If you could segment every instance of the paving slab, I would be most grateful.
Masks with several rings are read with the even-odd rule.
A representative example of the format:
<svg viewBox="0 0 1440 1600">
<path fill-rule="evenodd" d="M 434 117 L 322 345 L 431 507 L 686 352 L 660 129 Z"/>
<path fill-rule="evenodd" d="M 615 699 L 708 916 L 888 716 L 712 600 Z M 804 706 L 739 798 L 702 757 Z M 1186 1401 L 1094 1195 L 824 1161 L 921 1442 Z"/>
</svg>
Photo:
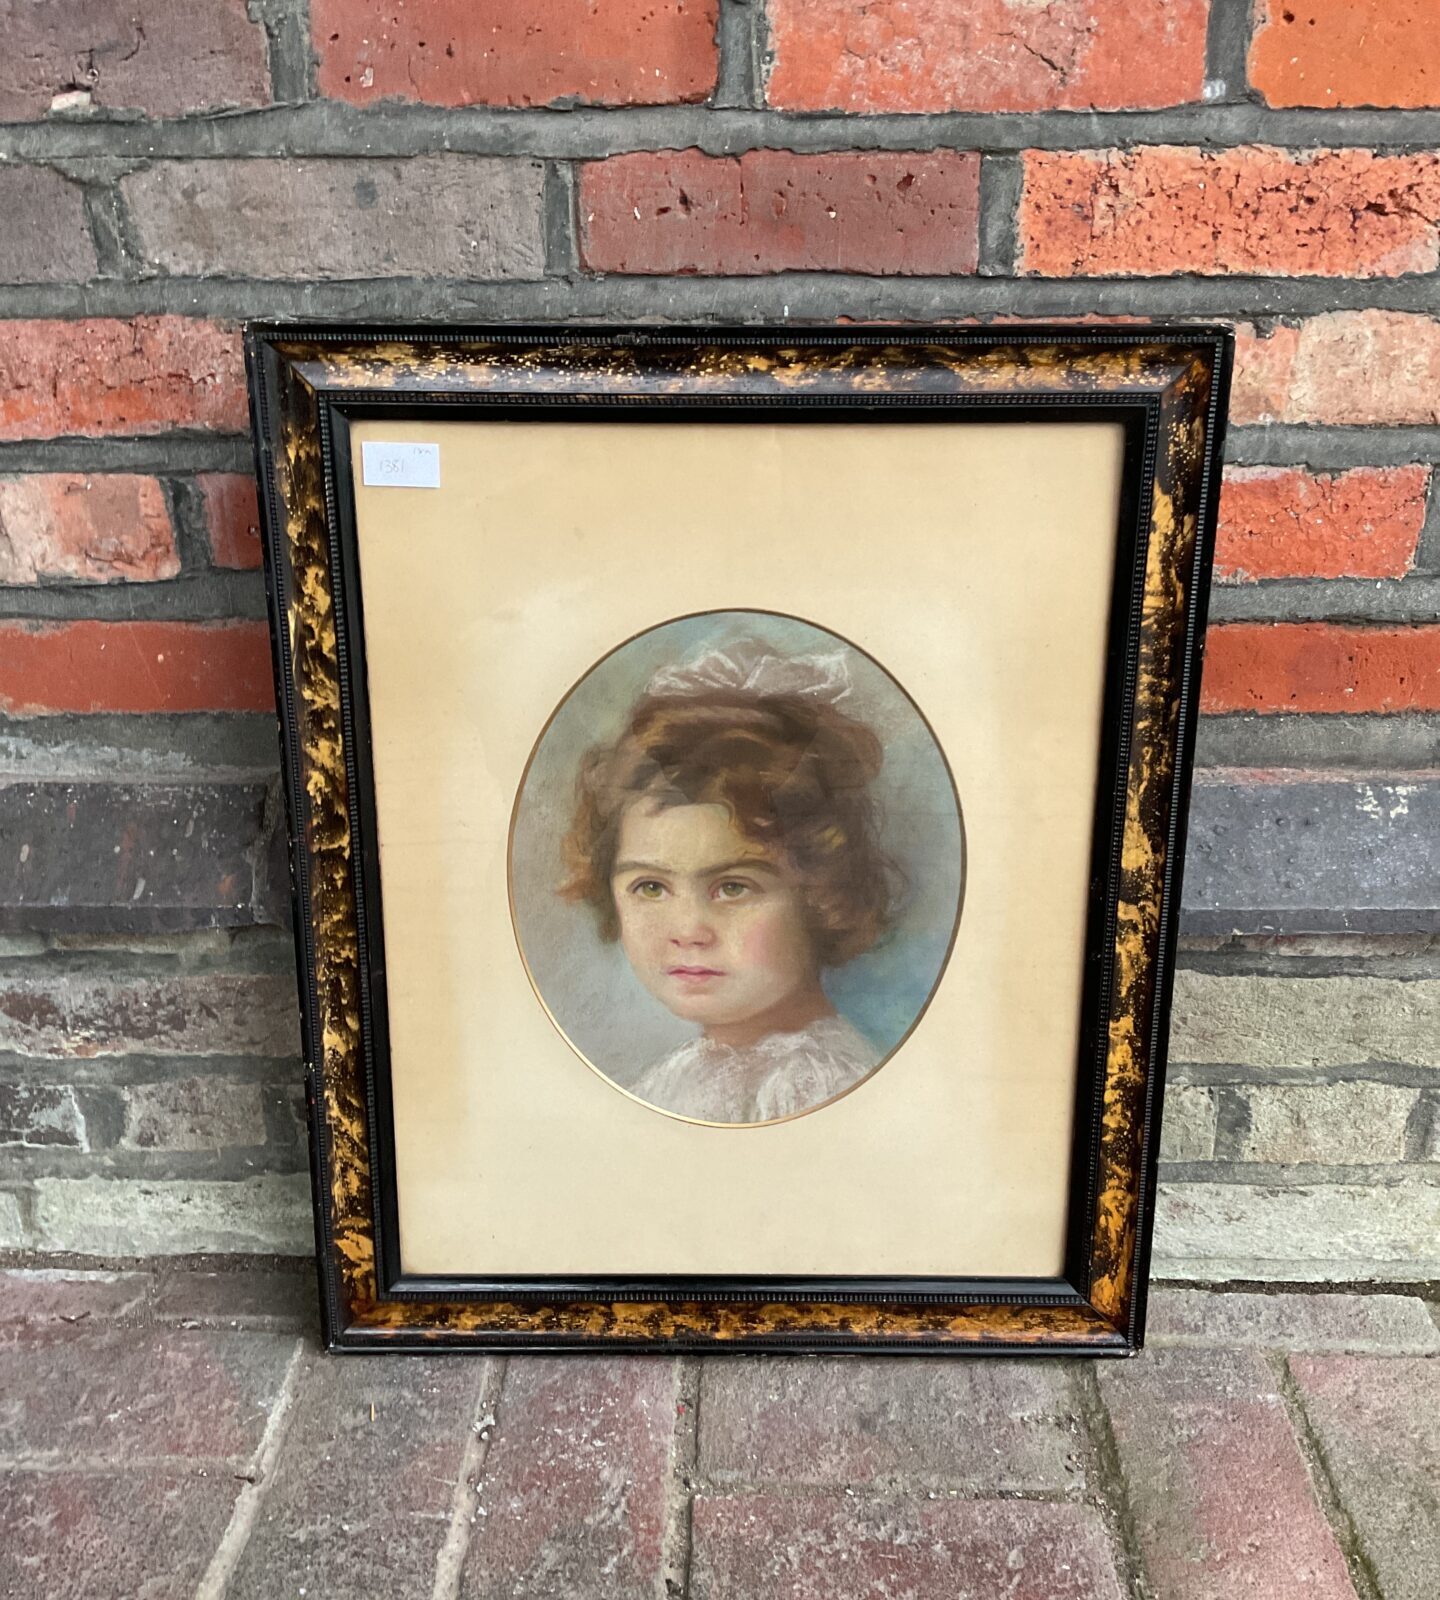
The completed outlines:
<svg viewBox="0 0 1440 1600">
<path fill-rule="evenodd" d="M 230 1272 L 171 1271 L 160 1276 L 152 1311 L 156 1321 L 200 1327 L 244 1328 L 304 1334 L 311 1342 L 319 1342 L 319 1291 L 313 1271 L 293 1272 L 269 1268 Z"/>
<path fill-rule="evenodd" d="M 1361 1295 L 1337 1293 L 1220 1293 L 1186 1289 L 1156 1289 L 1150 1293 L 1146 1343 L 1197 1348 L 1231 1346 L 1314 1352 L 1440 1353 L 1440 1333 L 1426 1303 L 1416 1297 L 1390 1294 Z"/>
<path fill-rule="evenodd" d="M 1059 1361 L 934 1362 L 863 1358 L 805 1361 L 753 1358 L 708 1362 L 702 1368 L 699 1415 L 699 1469 L 713 1484 L 847 1486 L 900 1477 L 933 1486 L 977 1487 L 988 1492 L 1064 1490 L 1084 1484 L 1082 1435 L 1073 1372 Z"/>
<path fill-rule="evenodd" d="M 227 1471 L 200 1476 L 196 1471 L 146 1467 L 111 1473 L 8 1471 L 0 1473 L 0 1595 L 7 1600 L 162 1600 L 190 1600 L 226 1528 L 241 1484 Z"/>
<path fill-rule="evenodd" d="M 1274 1374 L 1258 1351 L 1157 1350 L 1126 1363 L 1104 1366 L 1097 1375 L 1112 1423 L 1141 1552 L 1154 1592 L 1165 1600 L 1284 1600 L 1302 1594 L 1309 1600 L 1355 1600 L 1345 1558 L 1321 1510 Z"/>
<path fill-rule="evenodd" d="M 1364 1558 L 1377 1577 L 1384 1600 L 1432 1600 L 1440 1590 L 1440 1363 L 1421 1359 L 1303 1356 L 1289 1362 L 1308 1420 L 1320 1444 L 1324 1462 L 1352 1524 Z"/>
<path fill-rule="evenodd" d="M 677 1363 L 670 1358 L 594 1358 L 516 1357 L 508 1361 L 492 1438 L 479 1485 L 472 1536 L 460 1581 L 463 1600 L 553 1600 L 559 1596 L 583 1596 L 585 1600 L 622 1600 L 662 1592 L 667 1483 L 677 1407 Z"/>
<path fill-rule="evenodd" d="M 137 1460 L 210 1459 L 244 1464 L 255 1454 L 297 1345 L 294 1338 L 267 1334 L 157 1328 L 114 1328 L 39 1324 L 18 1330 L 18 1336 L 0 1346 L 0 1459 L 27 1465 L 34 1458 L 59 1459 L 70 1465 L 127 1465 Z"/>
<path fill-rule="evenodd" d="M 139 1318 L 155 1282 L 152 1275 L 145 1273 L 72 1270 L 51 1268 L 13 1268 L 0 1271 L 0 1324 L 60 1322 L 73 1325 L 86 1320 L 107 1321 Z"/>
<path fill-rule="evenodd" d="M 1100 1515 L 1090 1507 L 1034 1501 L 967 1500 L 951 1498 L 889 1500 L 833 1493 L 698 1495 L 693 1507 L 690 1600 L 862 1600 L 1054 1600 L 1123 1600 L 1124 1592 Z"/>
<path fill-rule="evenodd" d="M 484 1361 L 426 1356 L 382 1357 L 358 1362 L 317 1355 L 307 1359 L 298 1377 L 280 1451 L 263 1493 L 252 1531 L 226 1590 L 226 1600 L 275 1600 L 282 1596 L 384 1595 L 387 1600 L 430 1600 L 437 1560 L 452 1521 L 455 1493 L 488 1365 Z"/>
</svg>

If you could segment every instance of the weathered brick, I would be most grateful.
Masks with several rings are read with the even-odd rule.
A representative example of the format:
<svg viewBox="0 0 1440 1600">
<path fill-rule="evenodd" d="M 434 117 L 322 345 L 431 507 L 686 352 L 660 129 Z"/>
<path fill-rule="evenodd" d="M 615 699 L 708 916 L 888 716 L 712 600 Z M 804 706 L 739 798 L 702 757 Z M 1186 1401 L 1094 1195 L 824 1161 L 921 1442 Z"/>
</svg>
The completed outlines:
<svg viewBox="0 0 1440 1600">
<path fill-rule="evenodd" d="M 292 973 L 189 972 L 170 975 L 98 975 L 56 966 L 35 975 L 10 971 L 0 977 L 0 1051 L 59 1060 L 116 1055 L 223 1055 L 290 1059 L 299 1053 L 300 1038 L 295 980 Z"/>
<path fill-rule="evenodd" d="M 249 423 L 240 339 L 237 333 L 212 323 L 175 316 L 145 316 L 126 321 L 100 318 L 75 321 L 0 321 L 0 440 L 23 440 L 72 435 L 151 434 L 181 427 L 242 433 Z"/>
<path fill-rule="evenodd" d="M 715 38 L 718 0 L 541 0 L 520 10 L 502 0 L 430 0 L 407 11 L 380 0 L 312 0 L 310 11 L 321 94 L 360 104 L 387 97 L 444 105 L 663 104 L 704 100 L 715 86 L 718 64 Z"/>
<path fill-rule="evenodd" d="M 212 562 L 218 567 L 252 570 L 262 567 L 262 556 L 257 484 L 250 474 L 201 474 L 197 480 L 202 493 L 206 526 Z"/>
<path fill-rule="evenodd" d="M 1420 107 L 1440 105 L 1440 41 L 1429 0 L 1260 0 L 1258 21 L 1249 52 L 1248 79 L 1271 106 L 1353 106 Z"/>
<path fill-rule="evenodd" d="M 784 1596 L 786 1600 L 863 1600 L 908 1596 L 1005 1596 L 1007 1600 L 1121 1600 L 1123 1591 L 1099 1514 L 1088 1506 L 1031 1502 L 950 1499 L 896 1500 L 812 1493 L 799 1494 L 696 1495 L 692 1518 L 691 1596 L 696 1600 L 727 1600 L 736 1596 Z"/>
<path fill-rule="evenodd" d="M 1399 578 L 1411 569 L 1425 520 L 1430 469 L 1419 465 L 1394 468 L 1359 468 L 1336 474 L 1319 474 L 1300 468 L 1232 467 L 1226 470 L 1222 489 L 1214 571 L 1218 578 L 1245 581 L 1293 577 Z"/>
<path fill-rule="evenodd" d="M 991 1493 L 1063 1489 L 1083 1482 L 1076 1400 L 1064 1366 L 1032 1362 L 909 1365 L 878 1357 L 804 1362 L 759 1358 L 709 1363 L 703 1369 L 699 1414 L 700 1468 L 717 1485 L 786 1483 L 840 1488 L 899 1476 L 947 1486 L 975 1486 Z M 968 1419 L 964 1430 L 953 1426 L 957 1415 Z"/>
<path fill-rule="evenodd" d="M 238 1082 L 220 1075 L 134 1084 L 124 1089 L 125 1117 L 120 1146 L 128 1149 L 187 1150 L 264 1145 L 266 1137 L 264 1109 L 265 1090 L 258 1083 Z"/>
<path fill-rule="evenodd" d="M 79 621 L 63 623 L 0 622 L 0 709 L 11 715 L 74 712 L 268 711 L 274 707 L 273 683 L 268 630 L 264 623 L 245 621 L 210 623 L 186 622 Z"/>
<path fill-rule="evenodd" d="M 0 283 L 16 284 L 88 280 L 97 270 L 97 259 L 88 226 L 82 190 L 51 169 L 10 165 L 0 168 L 0 211 L 6 218 L 6 227 L 0 231 Z M 10 17 L 7 12 L 7 51 Z"/>
<path fill-rule="evenodd" d="M 1185 1162 L 1210 1160 L 1214 1152 L 1217 1118 L 1215 1099 L 1209 1090 L 1171 1083 L 1167 1085 L 1164 1094 L 1160 1156 L 1163 1161 Z"/>
<path fill-rule="evenodd" d="M 1319 1507 L 1273 1376 L 1257 1352 L 1149 1351 L 1135 1362 L 1099 1371 L 1100 1385 L 1111 1416 L 1142 1553 L 1155 1591 L 1170 1600 L 1224 1600 L 1237 1594 L 1270 1597 L 1303 1593 L 1318 1600 L 1355 1600 L 1344 1557 Z"/>
<path fill-rule="evenodd" d="M 1350 627 L 1324 623 L 1236 623 L 1213 628 L 1208 636 L 1200 706 L 1206 712 L 1384 713 L 1440 710 L 1440 626 L 1388 627 Z"/>
<path fill-rule="evenodd" d="M 98 107 L 140 109 L 155 117 L 214 107 L 263 105 L 270 98 L 265 31 L 243 0 L 215 0 L 198 7 L 183 0 L 24 0 L 5 7 L 5 50 L 0 56 L 0 120 L 15 121 L 42 117 L 56 98 L 80 90 Z"/>
<path fill-rule="evenodd" d="M 78 1179 L 42 1178 L 34 1181 L 35 1248 L 117 1258 L 213 1253 L 310 1256 L 314 1249 L 309 1180 L 304 1174 L 272 1174 L 236 1181 L 128 1180 L 100 1176 Z"/>
<path fill-rule="evenodd" d="M 1193 933 L 1315 933 L 1339 931 L 1432 932 L 1440 909 L 1440 863 L 1433 844 L 1440 831 L 1440 783 L 1421 777 L 1396 781 L 1346 780 L 1305 773 L 1238 773 L 1213 768 L 1200 774 L 1193 789 L 1183 893 L 1183 928 Z"/>
<path fill-rule="evenodd" d="M 1288 152 L 1260 146 L 1217 151 L 1167 146 L 1130 150 L 1025 152 L 1023 189 L 1017 221 L 1023 272 L 1047 277 L 1164 275 L 1177 273 L 1381 277 L 1433 272 L 1440 263 L 1440 157 L 1430 153 L 1383 155 L 1361 149 Z"/>
<path fill-rule="evenodd" d="M 477 1517 L 460 1584 L 462 1600 L 522 1600 L 573 1592 L 597 1600 L 657 1592 L 661 1586 L 667 1469 L 676 1408 L 675 1363 L 665 1359 L 589 1358 L 583 1365 L 563 1358 L 531 1357 L 510 1360 L 500 1401 L 498 1430 L 492 1439 L 478 1490 Z"/>
<path fill-rule="evenodd" d="M 123 1466 L 136 1457 L 160 1460 L 222 1459 L 245 1464 L 255 1453 L 296 1345 L 292 1338 L 255 1333 L 85 1326 L 31 1324 L 0 1344 L 0 1373 L 7 1404 L 0 1416 L 0 1455 L 64 1459 L 79 1456 L 93 1462 Z"/>
<path fill-rule="evenodd" d="M 1170 1060 L 1174 1063 L 1249 1065 L 1257 1068 L 1350 1066 L 1379 1061 L 1440 1067 L 1440 981 L 1353 977 L 1303 978 L 1217 975 L 1184 970 L 1176 974 L 1171 1016 Z"/>
<path fill-rule="evenodd" d="M 160 162 L 123 180 L 121 186 L 146 259 L 173 274 L 285 279 L 402 277 L 539 278 L 545 269 L 541 217 L 544 170 L 540 161 L 430 154 L 384 162 L 349 159 L 263 159 Z M 292 226 L 297 215 L 305 218 L 304 228 Z"/>
<path fill-rule="evenodd" d="M 752 275 L 791 270 L 905 274 L 964 274 L 974 272 L 978 255 L 979 157 L 954 151 L 797 154 L 780 150 L 757 150 L 722 159 L 687 150 L 628 154 L 581 166 L 579 201 L 582 261 L 589 270 L 627 273 Z"/>
<path fill-rule="evenodd" d="M 1440 1276 L 1440 1188 L 1422 1181 L 1379 1185 L 1320 1185 L 1300 1187 L 1213 1183 L 1160 1184 L 1154 1259 L 1156 1276 L 1212 1282 L 1233 1279 L 1289 1278 L 1296 1281 L 1355 1280 L 1407 1281 Z"/>
<path fill-rule="evenodd" d="M 1310 318 L 1295 326 L 1277 326 L 1263 337 L 1243 326 L 1237 330 L 1235 382 L 1231 394 L 1230 419 L 1233 424 L 1279 423 L 1345 425 L 1432 425 L 1440 421 L 1440 319 L 1404 312 L 1368 310 L 1333 312 Z"/>
<path fill-rule="evenodd" d="M 0 584 L 30 584 L 61 578 L 101 581 L 149 581 L 176 576 L 180 565 L 173 525 L 161 483 L 152 477 L 126 474 L 66 474 L 37 474 L 0 480 Z"/>
<path fill-rule="evenodd" d="M 1440 1505 L 1436 1505 L 1440 1475 L 1440 1361 L 1346 1356 L 1299 1356 L 1290 1363 L 1309 1422 L 1319 1436 L 1325 1463 L 1356 1533 L 1364 1557 L 1386 1600 L 1431 1600 L 1440 1566 Z"/>
<path fill-rule="evenodd" d="M 1237 1091 L 1247 1108 L 1249 1125 L 1239 1137 L 1236 1158 L 1241 1161 L 1335 1165 L 1399 1163 L 1405 1155 L 1407 1121 L 1416 1104 L 1417 1091 L 1376 1082 L 1354 1081 L 1311 1086 L 1249 1086 Z"/>
<path fill-rule="evenodd" d="M 773 59 L 766 96 L 770 105 L 793 111 L 905 112 L 1070 110 L 1161 107 L 1200 99 L 1204 75 L 1207 0 L 1060 0 L 1042 7 L 1005 0 L 972 0 L 964 6 L 935 0 L 768 0 L 769 42 Z"/>
<path fill-rule="evenodd" d="M 17 1193 L 0 1188 L 0 1249 L 11 1250 L 30 1249 L 34 1240 L 21 1212 Z"/>
<path fill-rule="evenodd" d="M 229 1520 L 240 1485 L 229 1471 L 204 1475 L 136 1463 L 114 1473 L 7 1470 L 0 1474 L 0 1594 L 59 1600 L 95 1600 L 104 1595 L 144 1597 L 148 1600 L 191 1600 Z"/>
<path fill-rule="evenodd" d="M 484 1364 L 413 1355 L 363 1363 L 363 1370 L 319 1356 L 312 1359 L 302 1377 L 287 1429 L 285 1448 L 271 1478 L 255 1524 L 226 1592 L 231 1600 L 270 1600 L 304 1590 L 319 1595 L 345 1593 L 362 1570 L 367 1591 L 400 1600 L 429 1600 L 435 1581 L 435 1564 L 448 1532 L 454 1495 L 485 1369 Z"/>
<path fill-rule="evenodd" d="M 82 1149 L 87 1147 L 85 1120 L 76 1102 L 73 1089 L 65 1085 L 0 1083 L 0 1144 L 36 1147 L 63 1146 Z"/>
<path fill-rule="evenodd" d="M 1440 1332 L 1422 1299 L 1390 1294 L 1359 1295 L 1351 1293 L 1243 1293 L 1157 1287 L 1149 1296 L 1146 1336 L 1149 1345 L 1171 1345 L 1197 1348 L 1235 1346 L 1294 1351 L 1331 1351 L 1440 1354 Z"/>
</svg>

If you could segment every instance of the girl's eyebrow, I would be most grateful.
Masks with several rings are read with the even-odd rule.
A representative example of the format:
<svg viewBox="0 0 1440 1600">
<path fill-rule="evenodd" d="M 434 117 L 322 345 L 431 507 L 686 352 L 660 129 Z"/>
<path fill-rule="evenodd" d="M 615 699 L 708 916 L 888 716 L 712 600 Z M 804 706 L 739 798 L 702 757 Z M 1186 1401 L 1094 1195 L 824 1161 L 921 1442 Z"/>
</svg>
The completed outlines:
<svg viewBox="0 0 1440 1600">
<path fill-rule="evenodd" d="M 779 877 L 779 869 L 762 857 L 747 857 L 699 869 L 693 876 L 701 879 L 740 869 L 756 870 Z M 617 876 L 634 872 L 646 872 L 659 876 L 676 876 L 673 868 L 659 864 L 635 861 L 624 861 L 616 864 L 613 873 Z"/>
</svg>

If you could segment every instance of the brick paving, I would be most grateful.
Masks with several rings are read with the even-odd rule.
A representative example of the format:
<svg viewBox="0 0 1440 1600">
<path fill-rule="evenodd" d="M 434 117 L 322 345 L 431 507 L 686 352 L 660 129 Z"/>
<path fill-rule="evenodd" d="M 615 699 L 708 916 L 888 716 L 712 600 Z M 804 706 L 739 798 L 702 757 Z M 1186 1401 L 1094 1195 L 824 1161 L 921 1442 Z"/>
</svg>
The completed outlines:
<svg viewBox="0 0 1440 1600">
<path fill-rule="evenodd" d="M 168 1265 L 156 1270 L 0 1269 L 0 1599 L 352 1600 L 356 1594 L 440 1600 L 543 1596 L 564 1600 L 931 1600 L 1291 1600 L 1430 1600 L 1440 1566 L 1440 1307 L 1426 1294 L 1154 1291 L 1151 1348 L 1132 1362 L 904 1358 L 328 1357 L 319 1351 L 309 1276 L 283 1267 L 207 1273 Z"/>
</svg>

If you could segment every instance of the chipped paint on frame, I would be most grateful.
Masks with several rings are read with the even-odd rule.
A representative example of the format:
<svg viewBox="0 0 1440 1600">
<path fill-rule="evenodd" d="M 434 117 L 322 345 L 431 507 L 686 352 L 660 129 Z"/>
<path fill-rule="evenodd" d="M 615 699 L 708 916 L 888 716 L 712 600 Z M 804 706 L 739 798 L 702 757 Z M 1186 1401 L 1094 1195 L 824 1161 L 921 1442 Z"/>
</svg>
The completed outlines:
<svg viewBox="0 0 1440 1600">
<path fill-rule="evenodd" d="M 460 332 L 252 329 L 252 348 L 268 350 L 270 391 L 257 396 L 257 416 L 270 419 L 281 537 L 266 542 L 287 569 L 272 578 L 272 594 L 289 596 L 280 627 L 295 691 L 285 729 L 303 793 L 309 997 L 325 1245 L 321 1266 L 336 1294 L 332 1340 L 350 1349 L 445 1345 L 565 1348 L 1055 1348 L 1121 1351 L 1135 1346 L 1137 1279 L 1147 1253 L 1146 1176 L 1156 1145 L 1149 1109 L 1158 1093 L 1164 1050 L 1156 1015 L 1176 886 L 1171 835 L 1183 800 L 1182 685 L 1199 658 L 1194 644 L 1202 536 L 1213 538 L 1219 390 L 1228 371 L 1227 335 L 1217 329 L 1013 328 L 998 330 L 553 330 Z M 382 1297 L 379 1289 L 366 1066 L 361 1024 L 362 976 L 351 792 L 343 727 L 332 535 L 320 425 L 321 399 L 497 403 L 516 408 L 549 402 L 632 407 L 654 402 L 820 407 L 881 397 L 884 404 L 1146 398 L 1159 406 L 1130 716 L 1099 1124 L 1094 1150 L 1086 1303 L 1030 1294 L 979 1301 L 957 1281 L 955 1301 L 841 1293 L 834 1298 L 706 1300 Z"/>
</svg>

